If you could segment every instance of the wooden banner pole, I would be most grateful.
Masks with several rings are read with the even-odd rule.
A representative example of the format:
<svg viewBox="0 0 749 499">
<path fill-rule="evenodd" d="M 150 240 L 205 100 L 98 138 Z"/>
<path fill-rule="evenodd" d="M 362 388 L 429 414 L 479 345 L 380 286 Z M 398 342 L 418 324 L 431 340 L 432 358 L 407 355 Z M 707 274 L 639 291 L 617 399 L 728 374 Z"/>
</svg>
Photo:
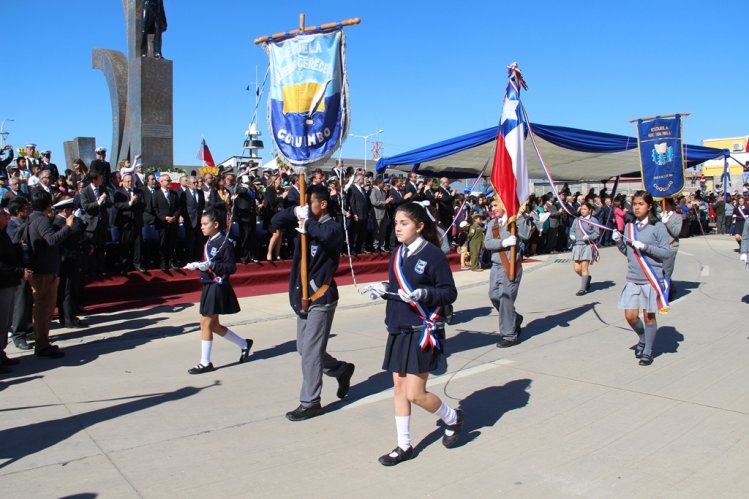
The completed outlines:
<svg viewBox="0 0 749 499">
<path fill-rule="evenodd" d="M 509 278 L 512 282 L 515 280 L 516 270 L 516 253 L 517 243 L 510 248 L 510 260 Z M 516 222 L 513 221 L 510 226 L 510 231 L 512 236 L 517 236 L 517 229 Z"/>
<path fill-rule="evenodd" d="M 361 19 L 357 17 L 336 22 L 327 23 L 317 26 L 304 27 L 305 18 L 303 12 L 300 16 L 300 28 L 287 32 L 282 32 L 262 37 L 259 37 L 254 40 L 255 45 L 271 41 L 279 41 L 285 38 L 289 38 L 299 34 L 310 32 L 331 30 L 339 26 L 349 26 L 356 25 L 361 23 Z"/>
<path fill-rule="evenodd" d="M 676 114 L 667 114 L 669 115 L 664 115 L 654 116 L 642 118 L 633 119 L 629 120 L 629 123 L 634 123 L 641 120 L 645 121 L 650 120 L 652 120 L 658 118 L 672 118 L 678 115 Z M 687 112 L 683 113 L 679 113 L 680 116 L 690 116 L 691 114 L 690 112 Z"/>
<path fill-rule="evenodd" d="M 302 233 L 299 235 L 300 239 L 301 261 L 300 263 L 302 295 L 301 303 L 302 309 L 305 313 L 309 310 L 310 303 L 309 294 L 308 263 L 308 258 L 307 237 L 306 233 Z M 300 197 L 300 207 L 304 207 L 306 204 L 306 171 L 303 170 L 299 175 Z"/>
</svg>

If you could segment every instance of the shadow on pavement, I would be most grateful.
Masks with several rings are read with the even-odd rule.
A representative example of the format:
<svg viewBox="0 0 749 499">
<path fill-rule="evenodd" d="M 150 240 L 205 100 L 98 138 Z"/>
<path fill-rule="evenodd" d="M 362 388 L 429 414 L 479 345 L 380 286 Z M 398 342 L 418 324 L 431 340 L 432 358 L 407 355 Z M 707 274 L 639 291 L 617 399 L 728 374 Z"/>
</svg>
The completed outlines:
<svg viewBox="0 0 749 499">
<path fill-rule="evenodd" d="M 744 303 L 749 304 L 749 295 L 746 295 L 740 300 Z"/>
<path fill-rule="evenodd" d="M 596 305 L 601 304 L 598 302 L 593 302 L 565 310 L 557 314 L 547 316 L 539 319 L 535 319 L 522 329 L 520 339 L 524 342 L 533 337 L 544 333 L 556 327 L 569 327 L 571 322 L 589 311 L 594 309 Z"/>
<path fill-rule="evenodd" d="M 179 335 L 183 334 L 187 330 L 197 327 L 199 323 L 190 323 L 180 326 L 155 327 L 135 330 L 116 336 L 92 341 L 77 345 L 71 345 L 63 349 L 66 356 L 59 359 L 36 358 L 32 353 L 21 357 L 22 363 L 13 368 L 13 377 L 27 375 L 63 367 L 74 367 L 86 364 L 95 360 L 100 356 L 115 352 L 134 349 L 153 340 Z"/>
<path fill-rule="evenodd" d="M 492 313 L 494 309 L 490 305 L 485 307 L 480 307 L 471 309 L 463 310 L 455 310 L 453 319 L 450 325 L 460 324 L 469 322 L 474 319 L 478 317 L 488 316 Z"/>
<path fill-rule="evenodd" d="M 265 360 L 269 359 L 290 353 L 296 353 L 296 340 L 290 340 L 283 343 L 278 344 L 273 347 L 253 352 L 249 359 L 249 363 L 259 360 Z"/>
<path fill-rule="evenodd" d="M 96 424 L 157 406 L 163 403 L 179 400 L 196 394 L 203 389 L 219 385 L 220 381 L 216 381 L 212 384 L 202 388 L 190 387 L 185 387 L 174 391 L 147 395 L 139 399 L 112 406 L 61 418 L 0 430 L 0 442 L 4 442 L 0 450 L 0 459 L 8 459 L 0 465 L 0 469 L 6 467 L 21 459 L 51 447 L 67 439 L 82 430 Z"/>
<path fill-rule="evenodd" d="M 595 291 L 599 291 L 613 287 L 617 284 L 613 281 L 608 280 L 604 281 L 597 282 L 595 281 L 591 282 L 590 288 L 588 292 L 589 294 Z"/>
<path fill-rule="evenodd" d="M 675 290 L 675 299 L 677 299 L 688 296 L 691 292 L 699 287 L 701 283 L 700 282 L 684 281 L 672 281 L 671 285 Z"/>
<path fill-rule="evenodd" d="M 479 437 L 481 433 L 481 428 L 493 427 L 507 412 L 525 407 L 530 399 L 529 388 L 533 380 L 525 378 L 508 382 L 504 385 L 488 387 L 477 391 L 468 396 L 460 402 L 460 407 L 463 411 L 465 416 L 462 435 L 456 447 L 462 447 Z M 438 422 L 439 428 L 435 429 L 415 446 L 417 453 L 441 439 L 444 431 L 439 420 Z"/>
<path fill-rule="evenodd" d="M 42 379 L 45 377 L 41 375 L 36 375 L 30 376 L 24 378 L 20 378 L 14 379 L 8 381 L 4 380 L 0 380 L 0 391 L 4 390 L 10 386 L 24 383 L 38 379 Z M 18 368 L 15 368 L 14 371 L 18 371 Z"/>
<path fill-rule="evenodd" d="M 676 353 L 680 345 L 679 344 L 684 341 L 684 336 L 671 326 L 663 326 L 658 328 L 654 346 L 654 356 L 658 356 L 667 353 Z"/>
</svg>

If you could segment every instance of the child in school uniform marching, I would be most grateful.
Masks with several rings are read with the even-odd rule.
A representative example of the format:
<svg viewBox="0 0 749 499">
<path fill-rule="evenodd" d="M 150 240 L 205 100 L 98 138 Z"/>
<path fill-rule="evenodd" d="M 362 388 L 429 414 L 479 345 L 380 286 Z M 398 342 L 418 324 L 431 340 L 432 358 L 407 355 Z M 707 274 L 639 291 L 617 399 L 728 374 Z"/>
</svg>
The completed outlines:
<svg viewBox="0 0 749 499">
<path fill-rule="evenodd" d="M 500 339 L 497 344 L 497 348 L 507 348 L 518 344 L 523 318 L 515 309 L 515 304 L 522 276 L 522 256 L 519 246 L 516 252 L 515 279 L 510 280 L 509 272 L 511 248 L 522 241 L 527 241 L 530 236 L 531 224 L 529 214 L 519 213 L 516 220 L 517 236 L 511 234 L 508 228 L 508 217 L 501 201 L 496 199 L 491 202 L 491 209 L 493 216 L 487 227 L 485 246 L 491 253 L 491 260 L 492 264 L 489 281 L 489 297 L 499 316 L 499 333 Z"/>
<path fill-rule="evenodd" d="M 581 286 L 576 295 L 581 296 L 586 294 L 590 288 L 591 278 L 588 267 L 598 260 L 598 249 L 595 243 L 599 236 L 599 228 L 586 222 L 599 223 L 597 219 L 591 215 L 593 209 L 590 203 L 587 201 L 580 206 L 580 217 L 574 220 L 570 229 L 569 239 L 573 242 L 572 253 L 573 267 L 575 271 L 581 278 Z"/>
<path fill-rule="evenodd" d="M 617 229 L 613 233 L 612 238 L 621 252 L 627 257 L 628 263 L 626 282 L 619 299 L 618 308 L 624 310 L 626 320 L 638 336 L 638 343 L 634 346 L 635 357 L 639 359 L 639 366 L 649 366 L 653 361 L 653 347 L 657 331 L 656 312 L 666 313 L 669 309 L 668 302 L 668 280 L 665 276 L 662 263 L 669 255 L 669 236 L 664 224 L 659 221 L 655 214 L 655 208 L 652 195 L 645 191 L 638 191 L 634 193 L 632 205 L 636 221 L 626 223 L 624 236 Z M 641 310 L 643 318 L 638 317 Z"/>
<path fill-rule="evenodd" d="M 233 314 L 240 311 L 239 304 L 228 277 L 236 271 L 235 253 L 233 241 L 226 238 L 220 230 L 221 226 L 220 218 L 214 210 L 208 210 L 201 216 L 201 231 L 208 240 L 205 244 L 203 261 L 189 263 L 184 267 L 189 270 L 200 270 L 200 278 L 202 289 L 200 305 L 201 359 L 196 366 L 188 370 L 188 374 L 200 374 L 216 370 L 211 361 L 211 353 L 214 333 L 232 342 L 240 348 L 239 362 L 242 363 L 248 360 L 254 340 L 242 338 L 219 322 L 219 314 Z"/>
<path fill-rule="evenodd" d="M 663 262 L 663 269 L 670 282 L 674 270 L 676 257 L 678 253 L 679 245 L 679 236 L 681 232 L 683 224 L 682 216 L 680 212 L 676 212 L 676 201 L 672 198 L 665 198 L 666 210 L 661 213 L 661 221 L 665 226 L 669 235 L 669 247 L 670 251 L 669 255 Z M 669 287 L 669 294 L 668 298 L 669 302 L 675 298 L 676 290 L 672 282 Z"/>
<path fill-rule="evenodd" d="M 442 442 L 445 447 L 450 448 L 456 446 L 463 424 L 463 411 L 449 407 L 436 396 L 426 390 L 426 382 L 431 371 L 435 370 L 445 357 L 445 338 L 442 308 L 454 302 L 458 295 L 447 258 L 440 249 L 436 229 L 425 208 L 414 202 L 399 205 L 395 215 L 395 234 L 400 245 L 393 250 L 390 263 L 389 282 L 370 285 L 367 290 L 372 299 L 382 298 L 387 300 L 385 321 L 388 333 L 383 369 L 391 372 L 393 376 L 395 416 L 398 446 L 391 452 L 380 457 L 379 462 L 386 466 L 392 466 L 415 457 L 410 434 L 410 422 L 412 403 L 417 405 L 439 417 L 444 422 L 445 430 Z"/>
</svg>

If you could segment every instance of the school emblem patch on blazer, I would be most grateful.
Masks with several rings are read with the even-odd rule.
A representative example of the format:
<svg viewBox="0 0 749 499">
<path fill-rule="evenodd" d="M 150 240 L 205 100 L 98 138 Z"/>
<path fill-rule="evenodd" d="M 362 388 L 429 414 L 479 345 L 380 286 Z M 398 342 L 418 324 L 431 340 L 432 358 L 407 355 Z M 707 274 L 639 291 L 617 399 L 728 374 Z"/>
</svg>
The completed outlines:
<svg viewBox="0 0 749 499">
<path fill-rule="evenodd" d="M 427 263 L 426 261 L 419 259 L 416 264 L 414 268 L 415 272 L 419 274 L 423 274 Z"/>
</svg>

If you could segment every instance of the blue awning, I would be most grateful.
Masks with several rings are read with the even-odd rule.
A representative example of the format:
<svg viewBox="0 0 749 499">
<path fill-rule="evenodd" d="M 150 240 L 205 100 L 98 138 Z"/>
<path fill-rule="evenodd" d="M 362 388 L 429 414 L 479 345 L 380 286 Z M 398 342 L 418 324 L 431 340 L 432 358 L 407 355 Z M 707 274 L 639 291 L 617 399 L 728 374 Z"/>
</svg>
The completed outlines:
<svg viewBox="0 0 749 499">
<path fill-rule="evenodd" d="M 532 124 L 532 128 L 543 156 L 555 179 L 562 181 L 601 180 L 624 174 L 639 173 L 640 165 L 637 149 L 637 139 L 633 137 L 550 125 Z M 493 127 L 446 140 L 397 155 L 380 159 L 377 164 L 377 171 L 382 172 L 389 168 L 404 171 L 416 171 L 428 175 L 462 178 L 476 175 L 488 164 L 486 175 L 490 173 L 498 127 Z M 684 155 L 688 167 L 702 163 L 710 159 L 730 156 L 729 150 L 690 145 L 686 145 Z M 545 178 L 541 165 L 529 139 L 525 145 L 530 178 Z"/>
</svg>

